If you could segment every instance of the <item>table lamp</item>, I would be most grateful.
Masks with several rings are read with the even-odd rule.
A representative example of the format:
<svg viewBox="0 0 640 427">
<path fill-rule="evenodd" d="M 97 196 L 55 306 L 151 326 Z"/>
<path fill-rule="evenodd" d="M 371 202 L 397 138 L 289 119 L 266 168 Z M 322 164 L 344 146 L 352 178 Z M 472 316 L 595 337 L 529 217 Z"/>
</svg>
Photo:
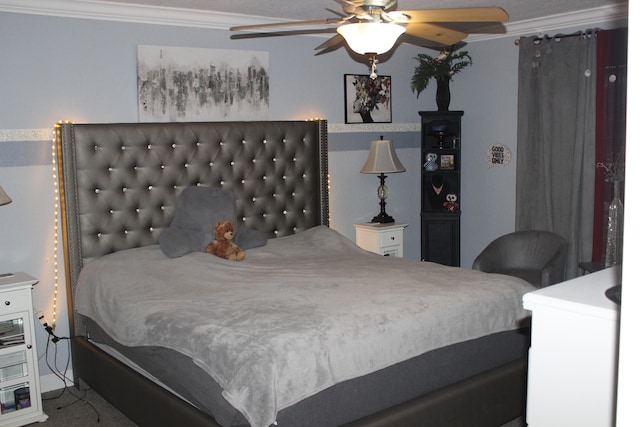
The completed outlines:
<svg viewBox="0 0 640 427">
<path fill-rule="evenodd" d="M 0 187 L 0 206 L 6 204 L 11 203 L 12 199 L 8 196 L 1 186 Z M 9 277 L 13 275 L 13 273 L 2 273 L 1 275 L 0 273 L 0 278 L 2 278 Z"/>
<path fill-rule="evenodd" d="M 393 144 L 391 140 L 385 140 L 381 138 L 380 140 L 371 141 L 368 157 L 360 173 L 379 174 L 380 184 L 377 191 L 377 194 L 380 200 L 380 213 L 371 220 L 371 222 L 378 223 L 389 223 L 396 221 L 385 212 L 386 200 L 389 193 L 385 183 L 385 173 L 397 173 L 407 171 L 399 160 L 394 149 Z"/>
<path fill-rule="evenodd" d="M 0 205 L 4 205 L 10 203 L 12 200 L 6 193 L 0 185 Z"/>
</svg>

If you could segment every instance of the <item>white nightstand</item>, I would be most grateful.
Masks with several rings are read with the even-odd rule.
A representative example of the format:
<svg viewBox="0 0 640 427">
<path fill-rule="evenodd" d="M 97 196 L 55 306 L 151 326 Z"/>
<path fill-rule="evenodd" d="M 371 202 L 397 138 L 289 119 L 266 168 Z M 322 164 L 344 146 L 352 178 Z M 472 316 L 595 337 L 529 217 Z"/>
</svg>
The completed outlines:
<svg viewBox="0 0 640 427">
<path fill-rule="evenodd" d="M 362 223 L 360 224 L 354 224 L 356 231 L 356 241 L 357 245 L 366 250 L 386 256 L 390 256 L 403 257 L 403 232 L 408 224 L 394 223 L 389 223 L 385 224 L 379 223 Z"/>
<path fill-rule="evenodd" d="M 34 326 L 34 317 L 32 299 L 32 286 L 37 283 L 36 279 L 24 273 L 15 273 L 0 276 L 0 425 L 4 427 L 12 427 L 21 426 L 35 422 L 44 422 L 49 417 L 43 413 Z"/>
</svg>

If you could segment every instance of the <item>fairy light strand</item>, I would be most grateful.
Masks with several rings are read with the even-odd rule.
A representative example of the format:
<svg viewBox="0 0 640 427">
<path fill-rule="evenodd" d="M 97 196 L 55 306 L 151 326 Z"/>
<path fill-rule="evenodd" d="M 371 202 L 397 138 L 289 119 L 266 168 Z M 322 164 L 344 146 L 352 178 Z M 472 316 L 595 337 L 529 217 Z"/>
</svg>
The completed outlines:
<svg viewBox="0 0 640 427">
<path fill-rule="evenodd" d="M 59 126 L 64 121 L 59 121 L 53 128 L 52 143 L 51 147 L 52 151 L 52 175 L 54 195 L 54 231 L 53 254 L 54 291 L 53 299 L 52 328 L 55 329 L 57 322 L 57 306 L 59 282 L 59 266 L 58 261 L 59 239 L 59 197 L 58 174 L 57 151 L 57 130 Z"/>
</svg>

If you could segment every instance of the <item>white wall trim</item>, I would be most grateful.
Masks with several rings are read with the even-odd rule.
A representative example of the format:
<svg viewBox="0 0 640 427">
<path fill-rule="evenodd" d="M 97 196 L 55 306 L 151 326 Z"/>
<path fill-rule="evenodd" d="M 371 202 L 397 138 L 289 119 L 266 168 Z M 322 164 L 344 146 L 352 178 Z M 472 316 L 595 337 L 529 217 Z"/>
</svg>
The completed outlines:
<svg viewBox="0 0 640 427">
<path fill-rule="evenodd" d="M 420 123 L 378 123 L 356 124 L 344 124 L 332 123 L 328 122 L 328 133 L 350 133 L 373 132 L 420 132 L 421 128 Z"/>
<path fill-rule="evenodd" d="M 328 123 L 328 133 L 350 133 L 373 132 L 420 132 L 421 128 L 420 123 L 384 123 L 354 124 Z M 53 137 L 53 132 L 52 128 L 45 128 L 43 129 L 0 129 L 0 143 L 7 142 L 44 141 L 50 143 Z"/>
<path fill-rule="evenodd" d="M 7 12 L 102 20 L 219 29 L 227 30 L 231 25 L 249 25 L 253 24 L 291 21 L 286 20 L 245 15 L 181 8 L 142 5 L 93 0 L 0 0 L 0 12 Z M 555 31 L 566 27 L 601 25 L 608 22 L 614 25 L 627 24 L 628 3 L 621 3 L 529 20 L 514 22 L 505 24 L 506 32 L 502 34 L 477 34 L 469 36 L 465 41 L 469 42 L 532 34 L 542 34 Z"/>
<path fill-rule="evenodd" d="M 53 138 L 53 126 L 52 128 L 40 129 L 0 129 L 0 143 L 4 142 L 25 141 L 51 141 Z"/>
</svg>

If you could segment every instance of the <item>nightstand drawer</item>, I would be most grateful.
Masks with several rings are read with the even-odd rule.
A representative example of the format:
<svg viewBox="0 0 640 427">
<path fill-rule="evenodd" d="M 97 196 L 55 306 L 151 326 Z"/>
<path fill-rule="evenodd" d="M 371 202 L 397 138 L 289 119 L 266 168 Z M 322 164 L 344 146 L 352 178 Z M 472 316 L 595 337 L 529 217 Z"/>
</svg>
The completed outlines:
<svg viewBox="0 0 640 427">
<path fill-rule="evenodd" d="M 20 290 L 16 291 L 11 291 L 3 292 L 0 296 L 0 315 L 8 314 L 31 309 L 30 305 L 30 301 L 29 294 L 25 294 L 25 290 Z"/>
<path fill-rule="evenodd" d="M 389 246 L 398 245 L 402 244 L 402 234 L 403 230 L 396 230 L 388 232 L 381 232 L 379 236 L 380 246 L 383 247 Z"/>
<path fill-rule="evenodd" d="M 400 246 L 388 246 L 390 247 L 385 247 L 381 248 L 381 253 L 383 256 L 400 257 L 402 253 L 401 248 Z"/>
</svg>

